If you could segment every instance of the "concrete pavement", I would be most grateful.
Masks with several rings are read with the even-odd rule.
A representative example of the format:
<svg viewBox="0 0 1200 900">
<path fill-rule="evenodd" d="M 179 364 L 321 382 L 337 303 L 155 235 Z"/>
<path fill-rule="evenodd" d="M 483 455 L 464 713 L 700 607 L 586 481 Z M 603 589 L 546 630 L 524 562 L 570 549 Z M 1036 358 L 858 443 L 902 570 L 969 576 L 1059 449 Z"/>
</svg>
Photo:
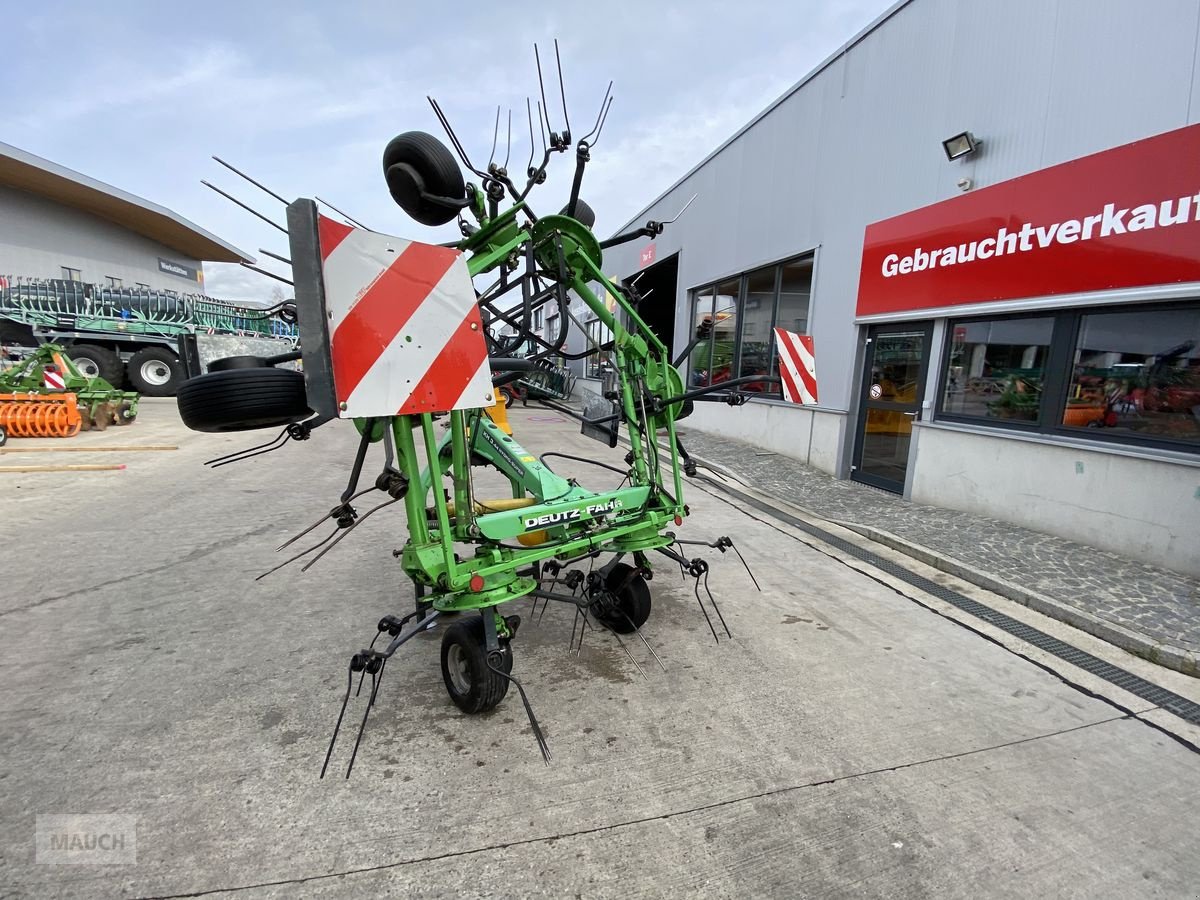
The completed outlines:
<svg viewBox="0 0 1200 900">
<path fill-rule="evenodd" d="M 123 472 L 7 476 L 0 489 L 6 536 L 0 610 L 0 878 L 5 896 L 336 896 L 393 893 L 414 896 L 1193 896 L 1200 881 L 1193 797 L 1200 795 L 1200 730 L 982 625 L 963 628 L 955 611 L 729 499 L 710 484 L 689 483 L 686 537 L 734 536 L 764 589 L 756 593 L 736 559 L 709 550 L 712 586 L 735 638 L 715 645 L 688 584 L 664 564 L 652 584 L 655 609 L 644 631 L 669 670 L 663 674 L 640 644 L 628 642 L 645 678 L 609 636 L 589 632 L 579 656 L 569 655 L 570 611 L 553 607 L 538 627 L 527 621 L 514 645 L 516 664 L 555 756 L 543 766 L 515 692 L 487 716 L 464 717 L 448 702 L 437 667 L 438 631 L 417 638 L 391 662 L 350 781 L 340 778 L 351 744 L 343 736 L 328 779 L 316 779 L 345 685 L 347 657 L 370 639 L 380 614 L 407 610 L 411 597 L 392 558 L 402 520 L 384 509 L 306 574 L 292 568 L 255 582 L 278 559 L 271 550 L 333 505 L 346 482 L 356 435 L 341 422 L 317 431 L 312 440 L 237 466 L 207 471 L 200 461 L 254 443 L 259 435 L 203 436 L 183 431 L 168 404 L 150 404 L 135 428 L 86 437 L 177 444 L 180 450 L 111 456 L 130 466 Z M 137 817 L 136 866 L 46 866 L 33 862 L 36 814 L 125 813 Z M 1197 700 L 1197 682 L 1143 662 L 940 571 L 931 576 Z M 514 428 L 528 447 L 620 460 L 552 412 L 514 410 Z M 599 490 L 617 479 L 612 473 L 573 463 L 554 467 Z"/>
<path fill-rule="evenodd" d="M 739 441 L 683 428 L 685 446 L 697 459 L 817 517 L 844 524 L 874 540 L 1101 637 L 1122 648 L 1173 669 L 1200 676 L 1200 580 L 1130 558 L 998 520 L 960 511 L 911 503 L 893 494 L 817 471 L 792 458 Z"/>
</svg>

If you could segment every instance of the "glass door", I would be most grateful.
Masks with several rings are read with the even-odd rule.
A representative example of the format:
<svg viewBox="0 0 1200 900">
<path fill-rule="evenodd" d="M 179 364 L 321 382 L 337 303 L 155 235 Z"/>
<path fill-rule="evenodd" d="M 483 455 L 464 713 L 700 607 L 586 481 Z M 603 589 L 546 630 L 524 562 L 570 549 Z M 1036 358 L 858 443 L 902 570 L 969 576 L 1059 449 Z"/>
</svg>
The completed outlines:
<svg viewBox="0 0 1200 900">
<path fill-rule="evenodd" d="M 902 325 L 874 325 L 868 332 L 853 464 L 851 479 L 899 493 L 903 493 L 908 464 L 913 422 L 919 417 L 923 397 L 932 323 L 906 323 Z"/>
</svg>

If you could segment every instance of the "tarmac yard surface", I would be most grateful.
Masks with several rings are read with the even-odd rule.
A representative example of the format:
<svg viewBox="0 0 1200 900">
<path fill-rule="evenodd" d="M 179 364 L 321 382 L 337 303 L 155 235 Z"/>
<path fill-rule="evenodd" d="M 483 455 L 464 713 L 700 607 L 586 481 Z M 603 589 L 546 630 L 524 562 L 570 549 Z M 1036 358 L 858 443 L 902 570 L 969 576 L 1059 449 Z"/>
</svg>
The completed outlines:
<svg viewBox="0 0 1200 900">
<path fill-rule="evenodd" d="M 134 427 L 80 436 L 73 445 L 178 445 L 175 451 L 20 454 L 14 439 L 0 463 L 126 463 L 123 472 L 0 473 L 0 518 L 5 524 L 0 615 L 0 896 L 543 896 L 1194 897 L 1200 894 L 1200 730 L 879 574 L 754 509 L 742 509 L 709 482 L 689 482 L 683 538 L 733 537 L 763 587 L 757 592 L 734 555 L 699 549 L 712 566 L 710 584 L 734 637 L 716 645 L 687 581 L 663 558 L 651 583 L 654 609 L 643 631 L 667 668 L 665 673 L 636 637 L 624 641 L 645 676 L 609 634 L 588 630 L 580 654 L 568 651 L 573 611 L 554 603 L 538 625 L 526 600 L 509 605 L 525 619 L 514 645 L 515 663 L 554 755 L 544 766 L 515 689 L 491 714 L 466 717 L 447 698 L 437 663 L 441 626 L 412 640 L 390 661 L 350 779 L 343 778 L 366 697 L 352 699 L 327 778 L 317 778 L 346 686 L 348 657 L 369 643 L 380 615 L 411 610 L 412 592 L 391 552 L 404 540 L 401 503 L 375 514 L 305 574 L 296 564 L 255 582 L 282 558 L 272 550 L 334 506 L 345 485 L 358 436 L 346 422 L 320 428 L 311 439 L 237 465 L 205 470 L 202 461 L 270 438 L 268 433 L 210 437 L 185 431 L 168 402 L 149 402 Z M 136 818 L 136 864 L 50 865 L 34 861 L 37 815 L 122 814 Z M 937 572 L 931 577 L 1195 700 L 1200 682 L 1153 666 Z M 516 437 L 532 451 L 560 450 L 620 464 L 623 448 L 609 452 L 555 412 L 514 410 Z M 554 459 L 552 467 L 600 491 L 615 485 L 618 475 Z M 375 447 L 363 475 L 372 480 L 383 457 Z"/>
</svg>

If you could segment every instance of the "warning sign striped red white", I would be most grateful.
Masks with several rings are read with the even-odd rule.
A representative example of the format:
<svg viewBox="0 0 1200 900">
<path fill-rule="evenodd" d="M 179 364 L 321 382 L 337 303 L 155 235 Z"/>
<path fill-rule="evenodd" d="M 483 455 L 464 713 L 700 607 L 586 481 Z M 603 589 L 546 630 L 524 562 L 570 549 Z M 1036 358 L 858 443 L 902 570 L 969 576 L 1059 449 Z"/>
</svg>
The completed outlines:
<svg viewBox="0 0 1200 900">
<path fill-rule="evenodd" d="M 336 398 L 343 418 L 437 412 L 490 406 L 494 396 L 483 325 L 465 258 L 458 251 L 350 227 L 321 216 L 318 225 Z"/>
<path fill-rule="evenodd" d="M 43 376 L 45 389 L 50 391 L 65 390 L 65 377 L 57 368 L 47 367 L 43 369 Z"/>
<path fill-rule="evenodd" d="M 784 398 L 790 402 L 804 404 L 816 404 L 818 400 L 815 370 L 815 357 L 812 336 L 802 335 L 775 327 L 774 332 L 780 360 L 780 374 Z"/>
</svg>

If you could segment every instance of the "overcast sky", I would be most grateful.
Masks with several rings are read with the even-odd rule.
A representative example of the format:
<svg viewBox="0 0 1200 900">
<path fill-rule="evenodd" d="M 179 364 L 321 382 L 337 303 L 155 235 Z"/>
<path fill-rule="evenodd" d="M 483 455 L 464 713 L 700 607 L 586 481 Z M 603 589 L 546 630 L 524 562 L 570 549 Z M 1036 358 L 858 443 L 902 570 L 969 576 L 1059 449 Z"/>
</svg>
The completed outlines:
<svg viewBox="0 0 1200 900">
<path fill-rule="evenodd" d="M 262 257 L 260 246 L 287 255 L 286 237 L 200 185 L 205 177 L 283 222 L 283 207 L 210 160 L 212 154 L 223 157 L 286 197 L 321 195 L 373 229 L 422 240 L 453 240 L 454 226 L 435 231 L 413 223 L 389 198 L 379 164 L 385 142 L 401 131 L 422 130 L 442 136 L 425 96 L 438 98 L 477 166 L 487 161 L 497 104 L 514 109 L 511 169 L 523 169 L 530 150 L 524 100 L 538 91 L 532 44 L 542 44 L 544 70 L 556 36 L 562 50 L 568 108 L 576 138 L 592 127 L 608 79 L 614 80 L 614 105 L 586 176 L 583 195 L 597 212 L 596 232 L 607 236 L 890 5 L 891 0 L 793 0 L 789 2 L 639 2 L 506 4 L 369 2 L 161 2 L 51 3 L 8 5 L 0 86 L 4 112 L 1 140 L 171 208 L 282 273 L 287 268 Z M 227 299 L 268 299 L 276 282 L 236 266 L 206 265 L 206 292 Z M 530 196 L 536 210 L 561 206 L 569 189 L 574 160 L 567 155 L 553 158 L 549 181 Z M 546 84 L 555 127 L 561 129 L 561 113 Z"/>
</svg>

